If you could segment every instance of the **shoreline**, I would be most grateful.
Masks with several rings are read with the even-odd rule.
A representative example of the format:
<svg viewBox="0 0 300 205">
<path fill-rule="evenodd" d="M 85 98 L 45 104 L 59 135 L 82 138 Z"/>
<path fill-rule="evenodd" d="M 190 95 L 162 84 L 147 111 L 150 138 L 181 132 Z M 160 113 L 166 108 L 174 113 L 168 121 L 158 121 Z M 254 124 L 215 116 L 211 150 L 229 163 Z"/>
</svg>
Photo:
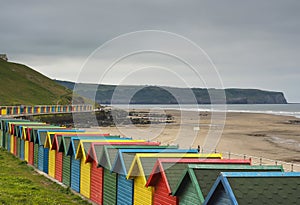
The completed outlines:
<svg viewBox="0 0 300 205">
<path fill-rule="evenodd" d="M 112 105 L 105 105 L 105 108 L 111 109 L 116 108 L 123 109 L 127 110 L 129 105 L 129 110 L 161 109 L 167 110 L 171 110 L 201 112 L 210 112 L 243 113 L 267 114 L 296 117 L 300 119 L 300 103 L 289 103 L 287 104 L 227 104 L 223 105 L 219 104 L 214 105 L 204 104 L 195 105 L 193 104 L 187 104 L 179 105 L 182 107 L 178 107 L 178 105 L 160 104 L 136 104 L 124 105 L 120 104 L 111 106 Z M 287 109 L 286 106 L 298 106 L 291 109 L 292 108 Z M 226 110 L 222 107 L 226 105 Z M 219 106 L 223 109 L 218 109 Z M 278 108 L 280 105 L 280 109 Z"/>
<path fill-rule="evenodd" d="M 297 117 L 270 114 L 233 112 L 228 112 L 226 115 L 226 121 L 220 139 L 216 148 L 218 152 L 227 152 L 250 155 L 275 160 L 298 163 L 300 162 L 300 124 Z M 145 139 L 155 141 L 159 141 L 163 144 L 172 144 L 180 137 L 183 143 L 187 143 L 185 139 L 180 132 L 180 129 L 185 131 L 186 140 L 189 135 L 195 135 L 195 126 L 198 130 L 193 143 L 188 142 L 192 148 L 197 148 L 198 145 L 203 146 L 205 139 L 210 131 L 215 128 L 211 124 L 211 112 L 200 112 L 184 111 L 184 116 L 182 117 L 179 110 L 166 109 L 166 114 L 170 114 L 175 118 L 175 123 L 163 124 L 136 125 L 100 127 L 101 132 L 120 135 L 124 137 L 132 137 L 135 139 Z M 196 112 L 200 117 L 200 123 L 192 117 Z M 148 109 L 133 109 L 136 111 L 144 111 Z M 183 117 L 186 123 L 181 124 Z M 97 128 L 89 128 L 92 130 L 100 130 Z M 180 142 L 178 146 L 182 147 Z M 291 123 L 295 121 L 296 123 Z"/>
</svg>

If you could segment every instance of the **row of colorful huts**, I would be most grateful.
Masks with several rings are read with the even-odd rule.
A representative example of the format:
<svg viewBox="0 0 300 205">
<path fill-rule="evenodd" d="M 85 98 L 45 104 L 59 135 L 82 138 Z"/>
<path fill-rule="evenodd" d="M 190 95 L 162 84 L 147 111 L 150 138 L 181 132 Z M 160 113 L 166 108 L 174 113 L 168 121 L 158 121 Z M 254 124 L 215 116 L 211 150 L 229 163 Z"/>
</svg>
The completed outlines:
<svg viewBox="0 0 300 205">
<path fill-rule="evenodd" d="M 282 166 L 260 165 L 251 165 L 251 159 L 222 159 L 222 155 L 218 153 L 206 154 L 200 153 L 195 149 L 181 149 L 177 146 L 162 145 L 158 142 L 152 142 L 104 134 L 89 132 L 82 130 L 59 127 L 39 122 L 15 119 L 0 119 L 0 145 L 16 156 L 68 187 L 97 204 L 111 205 L 116 204 L 122 205 L 133 204 L 147 205 L 154 204 L 190 204 L 300 204 L 300 173 L 294 172 L 284 172 Z"/>
<path fill-rule="evenodd" d="M 0 106 L 0 115 L 4 116 L 17 115 L 36 114 L 53 113 L 57 113 L 64 112 L 62 113 L 71 112 L 76 112 L 91 111 L 93 110 L 93 106 L 88 104 L 79 104 L 75 105 L 41 105 L 29 106 L 25 105 L 15 106 Z"/>
</svg>

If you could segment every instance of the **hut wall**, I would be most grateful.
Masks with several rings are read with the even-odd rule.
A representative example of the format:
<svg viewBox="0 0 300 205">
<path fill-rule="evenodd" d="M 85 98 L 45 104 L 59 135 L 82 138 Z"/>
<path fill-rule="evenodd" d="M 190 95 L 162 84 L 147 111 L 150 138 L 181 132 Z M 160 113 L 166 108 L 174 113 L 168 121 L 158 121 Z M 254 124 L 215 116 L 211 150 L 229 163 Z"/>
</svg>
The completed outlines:
<svg viewBox="0 0 300 205">
<path fill-rule="evenodd" d="M 55 168 L 55 164 L 56 160 L 55 162 L 56 158 L 55 160 L 56 154 L 56 150 L 50 150 L 49 153 L 49 158 L 48 165 L 49 163 L 48 167 L 49 165 L 48 170 L 49 176 L 52 176 L 50 177 L 55 178 L 55 172 L 56 172 Z"/>
<path fill-rule="evenodd" d="M 120 205 L 129 205 L 133 204 L 133 181 L 134 180 L 130 179 L 127 180 L 125 175 L 119 174 L 118 173 L 117 180 L 117 204 Z"/>
<path fill-rule="evenodd" d="M 153 191 L 153 187 L 145 187 L 145 183 L 143 179 L 145 177 L 143 176 L 138 176 L 134 178 L 134 205 L 140 205 L 151 204 L 153 203 L 152 196 Z"/>
<path fill-rule="evenodd" d="M 103 204 L 116 204 L 116 198 L 117 180 L 116 173 L 111 173 L 109 169 L 104 168 L 103 185 Z"/>
<path fill-rule="evenodd" d="M 28 157 L 28 162 L 30 165 L 34 165 L 34 143 L 33 142 L 29 142 L 29 146 Z"/>
<path fill-rule="evenodd" d="M 80 160 L 76 160 L 74 156 L 72 156 L 71 161 L 71 188 L 75 191 L 79 193 L 80 193 Z"/>
<path fill-rule="evenodd" d="M 85 163 L 85 160 L 82 158 L 81 157 L 80 164 L 81 162 L 80 169 L 80 193 L 84 196 L 88 198 L 90 198 L 90 177 L 91 163 Z"/>
<path fill-rule="evenodd" d="M 101 167 L 97 168 L 98 164 L 94 161 L 92 164 L 91 169 L 91 173 L 90 198 L 93 202 L 95 202 L 99 204 L 103 204 L 103 167 Z"/>
<path fill-rule="evenodd" d="M 153 204 L 156 205 L 176 205 L 178 204 L 178 200 L 176 196 L 169 195 L 168 190 L 166 184 L 166 183 L 162 177 L 160 177 L 158 182 L 154 188 L 155 190 L 153 196 Z"/>
<path fill-rule="evenodd" d="M 62 182 L 62 168 L 63 164 L 62 166 L 63 160 L 63 153 L 61 152 L 57 152 L 56 150 L 55 155 L 56 155 L 55 158 L 55 179 L 59 181 L 60 182 Z"/>
<path fill-rule="evenodd" d="M 71 187 L 71 172 L 72 174 L 71 167 L 71 158 L 70 156 L 66 156 L 63 152 L 63 156 L 62 171 L 62 183 L 69 187 Z"/>
</svg>

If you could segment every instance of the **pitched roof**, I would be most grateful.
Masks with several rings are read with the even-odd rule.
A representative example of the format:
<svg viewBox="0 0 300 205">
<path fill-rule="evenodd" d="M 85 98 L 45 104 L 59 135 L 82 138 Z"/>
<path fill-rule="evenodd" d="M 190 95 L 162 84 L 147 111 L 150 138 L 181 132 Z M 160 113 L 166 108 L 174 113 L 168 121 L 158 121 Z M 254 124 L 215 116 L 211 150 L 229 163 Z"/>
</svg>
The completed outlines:
<svg viewBox="0 0 300 205">
<path fill-rule="evenodd" d="M 173 152 L 178 153 L 177 149 L 174 149 L 178 147 L 176 146 L 146 146 L 150 144 L 146 144 L 147 142 L 145 144 L 138 149 L 131 149 L 130 146 L 128 146 L 126 147 L 130 149 L 120 149 L 120 152 L 123 153 L 152 153 Z M 101 157 L 99 158 L 98 159 L 98 166 L 101 166 L 107 168 L 107 169 L 112 171 L 113 165 L 114 167 L 114 162 L 119 151 L 119 150 L 112 146 L 108 147 L 109 146 L 105 146 L 102 150 L 102 154 L 98 155 Z"/>
<path fill-rule="evenodd" d="M 63 127 L 47 126 L 41 126 L 41 127 L 33 129 L 35 134 L 36 134 L 36 138 L 35 143 L 40 145 L 44 145 L 45 147 L 47 140 L 48 136 L 48 132 L 53 132 L 55 131 L 60 132 L 65 131 L 63 132 L 68 132 L 68 130 L 67 129 Z M 50 148 L 50 145 L 49 146 Z"/>
<path fill-rule="evenodd" d="M 105 138 L 106 136 L 99 135 L 97 136 L 94 135 L 90 136 L 82 135 L 76 136 L 69 134 L 65 134 L 64 133 L 63 138 L 68 139 L 66 138 L 70 137 L 69 146 L 67 143 L 65 146 L 66 150 L 67 148 L 66 155 L 75 156 L 77 152 L 77 150 L 80 140 L 90 141 L 93 142 L 97 142 L 95 141 L 102 138 L 102 142 L 104 137 Z M 112 137 L 114 136 L 110 136 L 108 137 Z"/>
<path fill-rule="evenodd" d="M 81 139 L 81 140 L 78 146 L 76 154 L 76 159 L 83 158 L 85 162 L 86 161 L 88 152 L 90 150 L 92 143 L 96 144 L 109 145 L 113 145 L 130 143 L 143 143 L 146 141 L 140 140 L 133 140 L 129 138 L 122 138 L 104 137 L 100 137 L 96 139 Z"/>
<path fill-rule="evenodd" d="M 112 149 L 110 148 L 116 149 L 124 147 L 131 147 L 135 146 L 136 147 L 155 146 L 159 146 L 161 144 L 158 142 L 150 142 L 142 140 L 143 141 L 138 140 L 130 141 L 132 142 L 128 142 L 120 144 L 109 144 L 105 146 L 107 150 L 108 149 Z M 92 162 L 94 159 L 98 165 L 102 156 L 104 151 L 102 150 L 104 149 L 102 145 L 97 145 L 97 143 L 93 143 L 93 144 L 90 149 L 87 156 L 87 162 Z M 114 158 L 110 160 L 114 160 L 116 158 Z M 126 139 L 130 139 L 132 138 L 128 138 Z M 111 167 L 112 163 L 111 165 L 108 165 Z M 102 164 L 104 164 L 103 161 Z"/>
<path fill-rule="evenodd" d="M 32 138 L 31 134 L 31 130 L 34 128 L 36 128 L 41 127 L 46 125 L 33 125 L 35 126 L 31 125 L 25 125 L 27 126 L 22 126 L 22 134 L 21 139 L 23 139 L 27 141 L 31 141 L 31 136 Z M 33 140 L 34 142 L 34 139 Z"/>
<path fill-rule="evenodd" d="M 31 131 L 34 128 L 38 128 L 46 126 L 48 124 L 40 124 L 42 125 L 37 124 L 35 125 L 25 125 L 27 126 L 23 125 L 22 128 L 22 134 L 21 138 L 27 141 L 31 141 Z M 33 139 L 32 139 L 33 142 L 35 140 Z"/>
<path fill-rule="evenodd" d="M 112 169 L 113 172 L 125 175 L 127 175 L 133 160 L 136 154 L 135 152 L 130 153 L 126 153 L 126 154 L 120 150 L 119 150 L 115 159 Z"/>
<path fill-rule="evenodd" d="M 127 175 L 128 172 L 131 164 L 134 158 L 135 154 L 136 153 L 140 153 L 140 150 L 138 149 L 178 149 L 178 146 L 176 145 L 169 145 L 163 146 L 165 145 L 155 146 L 148 146 L 150 145 L 144 146 L 145 145 L 141 146 L 133 146 L 127 147 L 125 146 L 115 147 L 119 149 L 112 165 L 112 167 L 111 171 L 125 175 Z"/>
<path fill-rule="evenodd" d="M 150 153 L 145 153 L 141 154 L 137 153 L 131 165 L 127 175 L 128 180 L 129 178 L 133 178 L 136 176 L 142 176 L 144 179 L 145 185 L 155 163 L 158 158 L 199 158 L 203 157 L 208 158 L 206 157 L 210 156 L 214 157 L 221 156 L 220 154 L 207 154 L 191 153 L 187 153 L 187 150 L 181 150 L 182 152 L 181 154 L 179 149 L 177 153 L 154 153 L 148 154 Z"/>
<path fill-rule="evenodd" d="M 71 137 L 74 137 L 74 139 L 77 137 L 85 138 L 89 138 L 103 136 L 109 136 L 111 135 L 104 133 L 106 134 L 101 134 L 97 133 L 89 132 L 88 133 L 83 130 L 78 130 L 78 133 L 63 133 L 57 134 L 54 140 L 57 140 L 58 146 L 58 151 L 60 152 L 64 152 L 67 154 L 71 140 Z"/>
<path fill-rule="evenodd" d="M 87 132 L 84 130 L 78 130 L 78 133 L 64 133 L 63 136 L 70 137 L 96 137 L 111 136 L 110 134 L 104 133 L 102 134 L 98 132 Z"/>
<path fill-rule="evenodd" d="M 23 125 L 35 125 L 39 124 L 42 125 L 46 125 L 46 123 L 38 122 L 24 121 L 26 122 L 20 121 L 22 122 L 11 122 L 7 123 L 9 124 L 9 133 L 15 135 L 15 136 L 19 135 L 19 130 L 18 126 Z"/>
<path fill-rule="evenodd" d="M 5 119 L 1 118 L 2 130 L 4 130 L 4 132 L 8 132 L 9 130 L 9 122 L 29 122 L 29 120 L 19 119 Z"/>
<path fill-rule="evenodd" d="M 64 152 L 66 156 L 67 154 L 68 156 L 69 147 L 71 142 L 71 138 L 73 137 L 67 136 L 62 136 L 61 134 L 61 139 L 59 143 L 59 147 L 58 151 L 60 152 Z M 74 138 L 76 138 L 75 136 Z"/>
<path fill-rule="evenodd" d="M 242 165 L 226 164 L 228 165 L 222 164 L 211 164 L 213 165 L 207 164 L 189 164 L 188 169 L 184 172 L 179 181 L 176 187 L 172 193 L 172 195 L 180 196 L 183 190 L 186 189 L 186 185 L 187 181 L 191 182 L 191 185 L 194 187 L 200 202 L 203 202 L 209 191 L 220 173 L 225 171 L 234 172 L 246 171 L 250 172 L 263 171 L 273 171 L 284 172 L 282 166 L 260 165 Z"/>
<path fill-rule="evenodd" d="M 276 172 L 226 172 L 220 174 L 206 198 L 203 204 L 217 204 L 222 201 L 227 201 L 227 204 L 263 204 L 267 205 L 280 204 L 299 204 L 300 200 L 299 189 L 300 191 L 300 172 L 284 172 L 280 173 Z"/>
<path fill-rule="evenodd" d="M 170 158 L 172 159 L 158 159 L 152 170 L 152 171 L 147 181 L 146 187 L 147 186 L 154 186 L 158 182 L 157 179 L 161 176 L 164 180 L 169 193 L 170 195 L 174 189 L 175 189 L 178 182 L 184 171 L 186 171 L 188 164 L 246 164 L 250 165 L 251 163 L 251 159 L 246 160 L 240 159 L 184 159 L 186 158 L 178 159 L 174 159 Z"/>
<path fill-rule="evenodd" d="M 60 129 L 49 129 L 46 133 L 46 141 L 45 139 L 44 147 L 48 148 L 52 148 L 53 141 L 55 137 L 55 133 L 56 135 L 59 134 L 76 133 L 80 132 L 79 130 L 73 129 L 62 128 Z"/>
</svg>

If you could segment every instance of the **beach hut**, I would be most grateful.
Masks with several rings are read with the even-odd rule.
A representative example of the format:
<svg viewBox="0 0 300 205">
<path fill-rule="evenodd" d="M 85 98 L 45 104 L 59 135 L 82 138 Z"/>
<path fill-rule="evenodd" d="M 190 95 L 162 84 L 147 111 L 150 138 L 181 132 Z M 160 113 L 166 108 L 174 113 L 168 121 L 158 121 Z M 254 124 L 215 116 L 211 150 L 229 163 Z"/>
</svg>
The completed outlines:
<svg viewBox="0 0 300 205">
<path fill-rule="evenodd" d="M 29 157 L 29 159 L 32 155 L 31 154 L 33 153 L 33 165 L 38 168 L 39 166 L 40 168 L 40 170 L 43 171 L 44 163 L 44 153 L 48 160 L 48 150 L 43 147 L 44 146 L 47 134 L 47 131 L 55 129 L 58 130 L 66 129 L 62 127 L 53 126 L 49 125 L 51 126 L 44 126 L 32 128 L 30 131 L 29 151 L 30 152 Z M 47 164 L 45 162 L 45 166 L 46 165 L 48 166 L 48 162 Z M 40 161 L 39 163 L 39 159 L 41 159 Z M 31 159 L 28 160 L 31 161 Z"/>
<path fill-rule="evenodd" d="M 37 122 L 33 122 L 29 121 L 27 122 L 9 122 L 9 126 L 10 140 L 10 152 L 16 156 L 18 156 L 20 152 L 20 141 L 21 141 L 20 137 L 18 137 L 20 133 L 19 132 L 19 128 L 17 128 L 21 125 L 33 125 L 40 124 L 44 124 L 46 123 Z"/>
<path fill-rule="evenodd" d="M 0 118 L 0 147 L 4 147 L 5 149 L 5 132 L 6 134 L 5 123 L 6 121 L 10 119 L 4 118 Z M 1 111 L 0 113 L 1 115 Z"/>
<path fill-rule="evenodd" d="M 49 129 L 45 128 L 47 129 L 38 129 L 37 132 L 37 136 L 35 142 L 35 144 L 39 147 L 37 147 L 37 168 L 42 171 L 48 174 L 49 151 L 49 147 L 44 147 L 44 146 L 46 143 L 47 135 L 49 131 L 54 131 L 53 129 Z M 62 130 L 63 129 L 64 132 L 70 131 L 71 132 L 78 132 L 78 130 L 66 130 L 65 128 L 58 129 L 60 128 L 56 128 L 57 130 L 57 132 L 62 132 Z M 36 153 L 36 151 L 34 150 L 35 152 L 33 153 Z M 36 147 L 34 148 L 35 150 L 36 148 Z M 35 157 L 36 159 L 36 156 L 34 156 Z"/>
<path fill-rule="evenodd" d="M 123 149 L 122 150 L 120 149 L 112 166 L 112 168 L 113 172 L 117 173 L 117 204 L 133 204 L 133 188 L 134 190 L 133 183 L 133 179 L 127 179 L 126 177 L 128 174 L 131 165 L 136 153 L 131 153 Z M 216 155 L 214 156 L 219 156 L 220 158 L 220 155 Z"/>
<path fill-rule="evenodd" d="M 24 140 L 24 160 L 28 162 L 29 164 L 33 165 L 33 160 L 34 144 L 33 142 L 34 140 L 31 141 L 31 138 L 33 138 L 32 133 L 32 129 L 41 128 L 49 127 L 50 128 L 54 126 L 49 125 L 45 126 L 45 124 L 37 124 L 35 125 L 30 125 L 22 126 L 22 140 Z"/>
<path fill-rule="evenodd" d="M 145 142 L 140 145 L 136 145 L 136 143 L 128 143 L 120 145 L 105 145 L 97 144 L 93 143 L 88 154 L 86 162 L 91 163 L 90 186 L 90 199 L 95 202 L 99 204 L 110 204 L 113 200 L 116 204 L 116 190 L 117 180 L 116 173 L 111 173 L 113 163 L 120 148 L 140 149 L 144 148 L 145 149 L 163 149 L 172 148 L 176 150 L 177 146 L 159 146 L 160 143 L 153 144 L 153 142 Z"/>
<path fill-rule="evenodd" d="M 62 183 L 69 187 L 71 187 L 71 179 L 72 171 L 80 166 L 78 163 L 79 160 L 75 160 L 76 150 L 79 140 L 80 140 L 78 136 L 74 135 L 66 134 L 68 135 L 62 135 L 60 140 L 58 152 L 62 152 L 62 171 L 61 175 L 62 179 Z M 92 138 L 92 136 L 84 136 L 80 135 L 80 138 Z M 72 166 L 72 161 L 74 162 L 73 167 Z M 74 176 L 73 174 L 73 178 L 76 178 L 75 174 Z"/>
<path fill-rule="evenodd" d="M 97 141 L 93 140 L 94 141 L 81 141 L 78 147 L 76 155 L 76 159 L 80 159 L 80 193 L 85 196 L 85 197 L 90 198 L 90 183 L 91 163 L 86 163 L 86 157 L 89 150 L 92 145 L 92 142 L 103 145 L 110 145 L 131 144 L 142 144 L 146 142 L 143 140 L 133 140 L 130 138 L 120 138 L 118 139 L 106 139 L 101 142 L 101 140 Z"/>
<path fill-rule="evenodd" d="M 68 155 L 68 151 L 71 140 L 71 136 L 62 136 L 60 145 L 59 146 L 59 152 L 61 152 L 63 157 L 62 160 L 62 183 L 69 187 L 71 187 L 71 157 L 72 156 Z"/>
<path fill-rule="evenodd" d="M 133 187 L 134 192 L 133 197 L 134 195 L 134 201 L 133 199 L 134 204 L 152 204 L 153 200 L 153 191 L 154 191 L 152 187 L 145 187 L 148 178 L 158 158 L 202 158 L 200 157 L 207 158 L 212 157 L 216 158 L 217 157 L 221 158 L 221 154 L 210 154 L 188 153 L 152 153 L 154 154 L 145 153 L 141 154 L 137 153 L 131 165 L 126 178 L 129 179 L 133 179 L 134 189 Z"/>
<path fill-rule="evenodd" d="M 266 205 L 283 204 L 299 204 L 300 200 L 299 189 L 300 191 L 300 172 L 286 172 L 282 173 L 274 172 L 225 172 L 221 173 L 208 194 L 204 202 L 205 205 L 220 205 L 224 204 L 228 205 L 251 204 L 262 204 Z"/>
<path fill-rule="evenodd" d="M 149 177 L 147 182 L 146 187 L 150 186 L 154 188 L 153 201 L 153 205 L 176 205 L 180 202 L 177 197 L 171 195 L 184 171 L 186 170 L 189 164 L 238 164 L 251 165 L 251 160 L 249 159 L 245 160 L 241 159 L 188 159 L 182 158 L 184 159 L 158 159 Z"/>
<path fill-rule="evenodd" d="M 75 191 L 79 193 L 80 193 L 80 181 L 81 161 L 80 159 L 76 159 L 77 147 L 78 149 L 79 145 L 81 139 L 87 142 L 100 142 L 104 140 L 103 138 L 98 140 L 99 139 L 95 139 L 95 138 L 90 140 L 78 137 L 75 138 L 71 137 L 70 144 L 68 150 L 67 155 L 69 155 L 71 159 L 71 173 L 70 177 L 71 183 L 71 188 Z M 87 145 L 85 149 L 88 151 Z M 109 143 L 108 141 L 107 143 Z"/>
<path fill-rule="evenodd" d="M 17 130 L 18 136 L 17 134 L 18 141 L 17 152 L 18 150 L 18 155 L 17 155 L 19 158 L 28 162 L 29 143 L 27 139 L 27 135 L 28 131 L 26 131 L 26 128 L 29 126 L 37 126 L 35 127 L 41 126 L 45 126 L 46 124 L 44 123 L 40 123 L 42 124 L 25 124 L 17 125 Z"/>
<path fill-rule="evenodd" d="M 173 195 L 179 198 L 179 205 L 188 204 L 202 204 L 217 178 L 221 172 L 256 172 L 258 171 L 263 172 L 269 171 L 276 172 L 283 172 L 282 166 L 266 166 L 268 165 L 262 166 L 256 165 L 250 166 L 252 165 L 235 165 L 231 164 L 225 165 L 218 165 L 202 164 L 200 165 L 188 165 L 188 169 L 184 172 L 174 190 Z"/>
<path fill-rule="evenodd" d="M 25 159 L 30 165 L 34 165 L 34 144 L 35 140 L 33 135 L 33 131 L 31 130 L 38 128 L 45 127 L 43 126 L 27 126 L 29 127 L 25 127 L 26 136 L 25 143 L 25 152 L 24 157 L 25 155 Z M 28 148 L 28 152 L 27 150 Z"/>
<path fill-rule="evenodd" d="M 62 154 L 60 153 L 58 153 L 58 145 L 53 149 L 52 150 L 53 141 L 55 146 L 59 142 L 54 142 L 54 139 L 57 138 L 57 135 L 62 136 L 62 135 L 66 135 L 71 133 L 75 133 L 72 135 L 76 136 L 85 135 L 90 135 L 90 136 L 94 135 L 95 137 L 98 136 L 104 136 L 107 134 L 91 133 L 87 133 L 83 131 L 85 130 L 62 130 L 61 132 L 55 131 L 48 132 L 44 147 L 47 148 L 49 148 L 49 156 L 48 165 L 49 163 L 48 172 L 49 176 L 55 178 L 56 174 L 56 171 L 58 171 L 58 176 L 61 176 L 61 169 L 57 170 L 56 167 L 56 157 L 58 157 L 58 163 L 59 163 L 58 167 L 61 168 L 62 168 Z"/>
<path fill-rule="evenodd" d="M 136 154 L 135 152 L 129 153 L 125 152 L 121 149 L 119 149 L 114 162 L 112 166 L 112 168 L 113 172 L 117 173 L 117 200 L 117 204 L 133 204 L 133 179 L 127 179 L 126 177 Z"/>
<path fill-rule="evenodd" d="M 28 122 L 28 120 L 18 119 L 1 119 L 2 133 L 3 131 L 2 138 L 2 146 L 9 151 L 10 151 L 10 137 L 9 126 L 9 122 Z"/>
<path fill-rule="evenodd" d="M 122 192 L 123 188 L 122 186 L 124 183 L 120 184 L 117 177 L 117 173 L 113 172 L 114 173 L 111 172 L 112 168 L 113 160 L 115 160 L 117 154 L 117 150 L 113 149 L 106 149 L 102 150 L 104 151 L 98 166 L 100 166 L 104 167 L 103 176 L 103 204 L 113 204 L 117 203 L 117 194 L 120 194 L 119 198 L 123 198 L 126 196 L 128 200 L 132 199 L 132 195 L 128 195 Z M 124 154 L 128 154 L 132 156 L 132 153 L 136 154 L 137 153 L 197 153 L 197 150 L 187 149 L 189 150 L 175 149 L 153 149 L 142 148 L 138 149 L 120 149 L 119 151 L 123 153 Z M 118 186 L 120 189 L 119 193 L 118 191 Z"/>
<path fill-rule="evenodd" d="M 65 153 L 65 145 L 63 145 L 63 143 L 62 139 L 63 135 L 61 134 L 57 134 L 57 132 L 54 136 L 51 148 L 51 152 L 53 149 L 55 152 L 55 179 L 59 181 L 60 182 L 62 182 L 63 174 L 62 176 L 63 170 L 63 160 Z M 100 134 L 100 135 L 97 133 L 100 136 L 109 136 L 109 134 Z"/>
<path fill-rule="evenodd" d="M 63 129 L 59 130 L 50 130 L 47 132 L 46 141 L 45 139 L 44 149 L 48 149 L 49 156 L 48 158 L 48 162 L 44 162 L 44 163 L 48 163 L 48 175 L 53 178 L 55 178 L 56 169 L 56 151 L 55 149 L 51 149 L 52 147 L 52 143 L 54 139 L 54 136 L 58 134 L 62 134 L 73 133 L 77 134 L 78 133 L 83 132 L 83 130 L 69 129 Z"/>
</svg>

